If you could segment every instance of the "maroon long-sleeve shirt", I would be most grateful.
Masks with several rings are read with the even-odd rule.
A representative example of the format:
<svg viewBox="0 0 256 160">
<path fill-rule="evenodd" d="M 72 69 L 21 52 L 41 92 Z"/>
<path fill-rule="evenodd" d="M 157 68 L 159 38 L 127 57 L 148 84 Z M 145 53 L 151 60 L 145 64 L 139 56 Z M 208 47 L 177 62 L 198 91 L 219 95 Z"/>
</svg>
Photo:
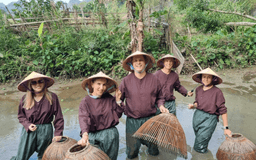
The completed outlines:
<svg viewBox="0 0 256 160">
<path fill-rule="evenodd" d="M 98 131 L 112 127 L 118 124 L 119 122 L 119 118 L 121 117 L 124 110 L 121 106 L 117 105 L 116 100 L 117 99 L 108 93 L 104 93 L 101 98 L 96 99 L 89 97 L 91 96 L 86 96 L 81 102 L 79 108 L 79 122 L 82 133 L 87 132 L 87 133 L 92 132 Z"/>
<path fill-rule="evenodd" d="M 215 86 L 205 91 L 203 90 L 203 86 L 200 86 L 196 88 L 196 93 L 195 102 L 193 103 L 197 103 L 197 109 L 204 111 L 211 114 L 220 115 L 227 113 L 227 109 L 225 105 L 225 99 L 221 90 Z"/>
<path fill-rule="evenodd" d="M 184 96 L 188 95 L 187 94 L 187 90 L 180 84 L 179 77 L 177 73 L 173 71 L 170 72 L 170 74 L 165 74 L 161 69 L 157 71 L 154 74 L 159 80 L 161 84 L 162 90 L 163 96 L 164 94 L 165 101 L 171 101 L 176 99 L 177 98 L 173 95 L 173 91 L 174 89 L 180 93 Z"/>
<path fill-rule="evenodd" d="M 158 79 L 153 74 L 149 73 L 146 74 L 142 79 L 138 79 L 135 75 L 136 74 L 132 73 L 125 77 L 124 77 L 119 88 L 122 93 L 121 100 L 127 99 L 126 100 L 126 102 L 124 112 L 127 116 L 128 117 L 136 118 L 140 118 L 147 117 L 156 113 L 156 109 L 155 105 L 157 102 L 157 106 L 160 107 L 160 105 L 164 105 L 164 98 L 162 93 L 161 92 L 161 85 Z"/>
<path fill-rule="evenodd" d="M 51 93 L 52 95 L 52 105 L 50 105 L 50 103 L 44 94 L 43 98 L 38 102 L 34 100 L 34 104 L 35 104 L 31 109 L 27 110 L 23 107 L 25 95 L 22 98 L 20 102 L 18 112 L 18 116 L 19 122 L 23 125 L 27 132 L 29 132 L 29 129 L 28 129 L 31 124 L 36 124 L 34 125 L 41 124 L 47 124 L 53 122 L 55 130 L 54 133 L 55 136 L 61 136 L 63 135 L 64 125 L 64 121 L 61 109 L 57 95 L 55 93 Z M 54 122 L 53 119 L 54 115 L 55 117 Z"/>
</svg>

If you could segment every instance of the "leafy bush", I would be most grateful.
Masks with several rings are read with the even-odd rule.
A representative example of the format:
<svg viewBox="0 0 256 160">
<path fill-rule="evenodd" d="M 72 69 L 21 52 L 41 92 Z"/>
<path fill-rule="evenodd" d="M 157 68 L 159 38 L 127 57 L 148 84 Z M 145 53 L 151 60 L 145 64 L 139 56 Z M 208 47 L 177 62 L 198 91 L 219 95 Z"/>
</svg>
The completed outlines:
<svg viewBox="0 0 256 160">
<path fill-rule="evenodd" d="M 199 64 L 203 67 L 213 66 L 217 66 L 221 69 L 225 68 L 244 67 L 251 65 L 256 64 L 256 26 L 248 28 L 241 27 L 235 32 L 230 33 L 224 29 L 219 30 L 214 34 L 206 36 L 202 35 L 193 36 L 190 42 L 186 36 L 181 36 L 178 34 L 176 34 L 175 40 L 180 48 L 187 48 L 188 57 L 191 52 L 195 56 Z"/>
</svg>

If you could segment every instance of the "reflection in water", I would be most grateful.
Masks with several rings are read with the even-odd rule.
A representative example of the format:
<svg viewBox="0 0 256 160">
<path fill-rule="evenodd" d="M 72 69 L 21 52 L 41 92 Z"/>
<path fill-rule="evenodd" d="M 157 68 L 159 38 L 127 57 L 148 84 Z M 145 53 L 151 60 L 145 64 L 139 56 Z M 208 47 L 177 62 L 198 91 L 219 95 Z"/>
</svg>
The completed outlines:
<svg viewBox="0 0 256 160">
<path fill-rule="evenodd" d="M 256 143 L 255 131 L 256 129 L 256 118 L 254 114 L 256 111 L 255 102 L 256 104 L 255 96 L 244 92 L 242 93 L 239 91 L 228 88 L 221 88 L 226 99 L 226 105 L 228 109 L 228 115 L 229 125 L 232 131 L 236 133 L 240 133 L 253 142 Z M 195 136 L 192 126 L 192 121 L 194 110 L 189 110 L 186 104 L 194 102 L 194 97 L 185 98 L 178 93 L 174 92 L 177 99 L 177 117 L 184 130 L 186 137 L 188 153 L 188 159 L 198 160 L 207 159 L 211 160 L 216 159 L 216 155 L 218 148 L 225 139 L 224 132 L 222 127 L 221 118 L 213 134 L 208 147 L 209 152 L 206 154 L 201 154 L 194 151 L 193 148 Z M 1 159 L 9 159 L 16 154 L 18 147 L 21 130 L 22 127 L 19 123 L 17 117 L 17 111 L 19 99 L 16 100 L 0 99 L 1 100 L 0 107 L 0 122 L 1 126 L 0 137 L 0 155 Z M 82 89 L 80 84 L 78 85 L 69 87 L 61 88 L 58 95 L 59 97 L 64 117 L 65 124 L 64 129 L 64 135 L 72 138 L 76 140 L 80 140 L 79 134 L 80 128 L 78 118 L 78 108 L 80 103 L 86 92 Z M 172 154 L 164 152 L 160 150 L 160 155 L 155 157 L 147 154 L 147 146 L 141 146 L 139 157 L 135 158 L 135 160 L 181 160 L 185 159 Z M 120 118 L 120 122 L 117 126 L 120 137 L 118 160 L 126 160 L 126 155 L 125 126 L 126 116 L 124 115 Z M 182 85 L 188 88 L 193 88 L 194 83 L 182 82 Z M 29 160 L 37 160 L 36 152 Z"/>
</svg>

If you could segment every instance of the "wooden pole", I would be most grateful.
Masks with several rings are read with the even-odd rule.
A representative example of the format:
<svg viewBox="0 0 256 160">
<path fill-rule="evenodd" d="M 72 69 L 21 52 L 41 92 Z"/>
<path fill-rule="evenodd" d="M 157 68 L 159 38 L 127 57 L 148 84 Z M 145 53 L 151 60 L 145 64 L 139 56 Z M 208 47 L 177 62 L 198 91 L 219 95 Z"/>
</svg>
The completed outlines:
<svg viewBox="0 0 256 160">
<path fill-rule="evenodd" d="M 151 16 L 150 18 L 151 10 L 150 6 L 149 4 L 148 17 L 148 32 L 150 32 L 151 26 Z"/>
<path fill-rule="evenodd" d="M 192 58 L 196 63 L 200 69 L 201 71 L 202 69 L 200 65 L 199 65 L 197 61 L 193 56 L 194 55 L 190 54 Z"/>
<path fill-rule="evenodd" d="M 84 14 L 82 6 L 80 6 L 80 7 L 82 14 L 82 21 L 84 25 L 85 26 L 86 26 Z"/>
</svg>

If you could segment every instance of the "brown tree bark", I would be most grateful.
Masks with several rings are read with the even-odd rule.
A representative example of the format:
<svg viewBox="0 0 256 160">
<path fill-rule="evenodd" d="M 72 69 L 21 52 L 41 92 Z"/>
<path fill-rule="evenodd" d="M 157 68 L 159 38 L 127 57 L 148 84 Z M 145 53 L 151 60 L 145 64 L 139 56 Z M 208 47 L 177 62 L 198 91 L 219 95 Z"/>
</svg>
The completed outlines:
<svg viewBox="0 0 256 160">
<path fill-rule="evenodd" d="M 134 16 L 135 11 L 134 7 L 136 6 L 135 2 L 132 0 L 127 0 L 127 4 L 126 5 L 128 14 L 127 12 L 127 14 L 129 27 L 130 29 L 131 39 L 130 46 L 132 53 L 136 52 L 137 51 L 137 47 L 138 43 L 136 30 L 135 15 Z"/>
<path fill-rule="evenodd" d="M 143 16 L 143 12 L 144 6 L 142 0 L 140 5 L 141 7 L 139 13 L 139 17 L 137 29 L 138 41 L 138 46 L 137 50 L 142 52 L 143 50 L 143 40 L 144 36 L 143 29 L 144 31 Z"/>
</svg>

